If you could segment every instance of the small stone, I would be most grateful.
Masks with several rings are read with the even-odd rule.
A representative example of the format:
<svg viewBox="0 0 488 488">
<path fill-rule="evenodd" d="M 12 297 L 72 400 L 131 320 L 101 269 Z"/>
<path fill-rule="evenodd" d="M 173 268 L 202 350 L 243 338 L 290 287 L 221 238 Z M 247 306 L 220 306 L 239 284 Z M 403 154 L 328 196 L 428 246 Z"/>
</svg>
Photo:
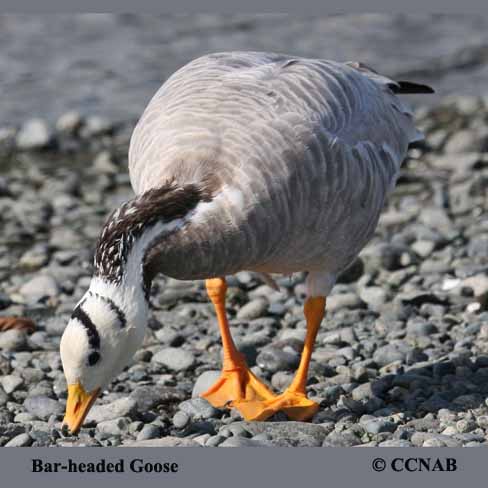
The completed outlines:
<svg viewBox="0 0 488 488">
<path fill-rule="evenodd" d="M 474 420 L 470 419 L 460 419 L 456 424 L 456 428 L 458 432 L 462 433 L 466 433 L 470 432 L 476 428 L 476 423 Z"/>
<path fill-rule="evenodd" d="M 191 418 L 196 420 L 201 419 L 207 419 L 212 418 L 217 416 L 218 412 L 212 405 L 202 398 L 192 398 L 194 399 L 187 400 L 183 402 L 179 405 L 179 409 L 186 414 Z"/>
<path fill-rule="evenodd" d="M 279 391 L 283 391 L 291 382 L 293 378 L 293 374 L 288 372 L 282 371 L 277 371 L 279 372 L 274 373 L 271 379 L 271 384 L 275 389 Z"/>
<path fill-rule="evenodd" d="M 113 126 L 110 121 L 102 117 L 98 116 L 92 116 L 87 118 L 86 122 L 82 129 L 82 136 L 86 138 L 96 137 L 102 135 L 109 134 L 114 130 Z"/>
<path fill-rule="evenodd" d="M 367 422 L 363 424 L 366 431 L 373 435 L 378 434 L 384 432 L 394 432 L 397 426 L 392 422 L 386 419 L 374 419 Z"/>
<path fill-rule="evenodd" d="M 393 343 L 392 344 L 388 344 L 377 349 L 374 353 L 373 358 L 376 363 L 380 366 L 385 366 L 394 362 L 399 361 L 404 362 L 407 354 L 410 348 L 399 344 Z"/>
<path fill-rule="evenodd" d="M 27 434 L 25 432 L 14 437 L 3 446 L 6 447 L 26 447 L 31 445 L 32 443 L 32 438 Z"/>
<path fill-rule="evenodd" d="M 173 417 L 173 425 L 178 429 L 183 429 L 190 421 L 190 417 L 186 412 L 180 410 L 180 411 L 176 412 L 174 416 Z"/>
<path fill-rule="evenodd" d="M 412 250 L 419 256 L 424 258 L 429 256 L 431 254 L 435 247 L 435 243 L 431 241 L 423 240 L 419 240 L 421 241 L 416 241 L 412 246 Z"/>
<path fill-rule="evenodd" d="M 480 274 L 473 276 L 463 280 L 461 286 L 472 289 L 475 297 L 480 298 L 488 298 L 488 276 L 483 274 Z"/>
<path fill-rule="evenodd" d="M 17 147 L 22 150 L 42 149 L 48 146 L 52 137 L 48 126 L 44 120 L 38 118 L 34 118 L 27 121 L 21 128 L 17 135 L 16 140 Z"/>
<path fill-rule="evenodd" d="M 23 384 L 23 380 L 21 377 L 14 375 L 7 375 L 0 379 L 0 383 L 7 394 L 14 392 L 17 388 Z"/>
<path fill-rule="evenodd" d="M 419 432 L 415 432 L 410 439 L 413 445 L 419 447 L 421 446 L 426 447 L 460 447 L 461 443 L 460 441 L 451 437 L 442 434 Z"/>
<path fill-rule="evenodd" d="M 171 370 L 176 371 L 182 371 L 186 370 L 190 368 L 194 365 L 195 361 L 195 357 L 191 352 L 184 349 L 178 348 L 169 347 L 161 350 L 152 357 L 152 362 L 157 362 L 163 364 Z"/>
<path fill-rule="evenodd" d="M 265 312 L 268 307 L 268 303 L 266 299 L 258 298 L 249 302 L 239 309 L 236 315 L 238 319 L 245 320 L 250 320 L 258 318 L 262 316 Z"/>
<path fill-rule="evenodd" d="M 186 396 L 184 392 L 179 388 L 172 387 L 160 384 L 154 385 L 146 385 L 138 387 L 130 393 L 130 398 L 136 402 L 137 411 L 141 413 L 147 412 L 161 405 L 165 406 L 171 404 L 182 401 Z"/>
<path fill-rule="evenodd" d="M 215 447 L 219 445 L 223 442 L 225 441 L 226 437 L 225 437 L 218 434 L 210 437 L 209 437 L 205 443 L 205 446 L 210 447 Z"/>
<path fill-rule="evenodd" d="M 201 374 L 197 379 L 194 385 L 192 393 L 192 398 L 198 397 L 203 393 L 210 389 L 210 388 L 219 378 L 222 372 L 214 370 L 209 370 L 211 371 L 206 371 Z"/>
<path fill-rule="evenodd" d="M 115 175 L 118 171 L 118 167 L 114 161 L 112 156 L 109 151 L 103 151 L 97 155 L 94 160 L 93 165 L 94 169 L 99 173 L 104 174 Z"/>
<path fill-rule="evenodd" d="M 162 432 L 161 428 L 157 425 L 149 424 L 144 426 L 138 434 L 137 437 L 137 441 L 141 441 L 151 439 L 155 439 L 161 436 L 161 432 Z"/>
<path fill-rule="evenodd" d="M 471 258 L 480 258 L 485 259 L 488 255 L 488 235 L 480 235 L 474 237 L 469 241 L 468 248 L 468 256 Z"/>
<path fill-rule="evenodd" d="M 12 329 L 4 332 L 0 332 L 0 350 L 9 351 L 17 351 L 21 350 L 25 347 L 27 342 L 26 337 L 25 331 Z"/>
<path fill-rule="evenodd" d="M 276 347 L 269 347 L 260 352 L 256 359 L 256 364 L 261 368 L 269 371 L 273 373 L 279 371 L 288 371 L 295 370 L 298 366 L 299 360 L 300 358 L 298 353 L 294 353 L 280 349 Z"/>
<path fill-rule="evenodd" d="M 169 436 L 157 439 L 140 440 L 124 443 L 125 446 L 132 447 L 200 447 L 200 444 L 192 439 Z"/>
<path fill-rule="evenodd" d="M 28 397 L 24 402 L 24 407 L 30 414 L 34 415 L 38 418 L 43 420 L 47 420 L 52 415 L 58 414 L 62 414 L 64 410 L 63 405 L 59 402 L 48 397 L 39 395 L 40 396 L 36 396 Z"/>
<path fill-rule="evenodd" d="M 477 149 L 481 149 L 480 144 L 472 130 L 465 129 L 454 132 L 452 136 L 448 140 L 444 148 L 445 152 L 449 154 L 450 153 L 460 154 L 471 151 L 475 151 Z"/>
<path fill-rule="evenodd" d="M 355 446 L 361 443 L 360 439 L 352 432 L 345 431 L 341 432 L 332 431 L 327 437 L 324 443 L 323 442 L 324 447 L 330 446 L 337 447 L 350 447 Z"/>
<path fill-rule="evenodd" d="M 54 316 L 50 318 L 46 321 L 45 329 L 46 333 L 50 336 L 61 336 L 63 333 L 68 323 L 67 318 Z"/>
<path fill-rule="evenodd" d="M 425 337 L 429 336 L 438 332 L 438 330 L 433 324 L 424 321 L 420 319 L 415 319 L 408 322 L 406 330 L 407 330 L 407 335 L 410 335 L 420 337 Z"/>
<path fill-rule="evenodd" d="M 83 119 L 79 112 L 73 111 L 68 112 L 60 116 L 56 123 L 56 129 L 60 132 L 70 135 L 76 135 L 80 129 L 83 123 Z"/>
<path fill-rule="evenodd" d="M 0 388 L 0 406 L 4 406 L 8 401 L 8 395 L 4 392 L 2 388 Z M 1 420 L 0 422 L 1 424 Z"/>
<path fill-rule="evenodd" d="M 332 295 L 327 298 L 327 311 L 331 313 L 343 309 L 356 309 L 364 307 L 364 305 L 360 298 L 354 293 L 342 293 L 338 294 Z"/>
<path fill-rule="evenodd" d="M 353 389 L 351 395 L 352 393 L 352 396 L 353 400 L 360 401 L 366 401 L 376 396 L 373 391 L 373 387 L 371 383 L 368 382 L 360 385 Z"/>
<path fill-rule="evenodd" d="M 244 437 L 229 437 L 223 442 L 218 447 L 270 447 L 274 445 L 271 442 L 246 438 Z"/>
<path fill-rule="evenodd" d="M 137 404 L 136 400 L 130 397 L 124 397 L 107 404 L 93 406 L 89 412 L 86 419 L 87 422 L 93 422 L 98 423 L 123 417 L 129 416 L 136 410 Z"/>
<path fill-rule="evenodd" d="M 115 419 L 103 421 L 97 424 L 97 429 L 105 434 L 116 436 L 120 436 L 124 434 L 127 430 L 131 421 L 124 417 L 120 417 Z"/>
<path fill-rule="evenodd" d="M 380 311 L 382 307 L 386 302 L 388 298 L 386 291 L 380 287 L 372 286 L 363 288 L 360 292 L 360 298 L 366 303 L 367 303 L 369 308 L 374 311 Z"/>
<path fill-rule="evenodd" d="M 18 291 L 30 301 L 35 302 L 46 297 L 56 297 L 59 293 L 59 287 L 55 279 L 48 275 L 38 275 L 22 285 Z"/>
<path fill-rule="evenodd" d="M 399 439 L 388 439 L 378 444 L 379 447 L 412 447 L 412 443 L 410 441 Z"/>
<path fill-rule="evenodd" d="M 36 247 L 27 251 L 20 257 L 18 265 L 27 270 L 35 270 L 40 268 L 45 265 L 49 262 L 49 255 L 45 246 L 39 246 L 41 247 Z"/>
</svg>

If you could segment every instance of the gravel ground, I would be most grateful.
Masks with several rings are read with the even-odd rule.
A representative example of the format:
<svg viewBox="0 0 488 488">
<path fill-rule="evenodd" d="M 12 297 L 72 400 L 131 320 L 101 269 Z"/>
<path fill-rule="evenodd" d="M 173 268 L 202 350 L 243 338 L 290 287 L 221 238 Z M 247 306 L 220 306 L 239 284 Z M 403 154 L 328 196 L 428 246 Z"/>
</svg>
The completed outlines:
<svg viewBox="0 0 488 488">
<path fill-rule="evenodd" d="M 245 423 L 235 412 L 215 409 L 197 395 L 213 382 L 220 366 L 221 348 L 215 318 L 201 282 L 183 282 L 157 277 L 152 292 L 153 309 L 144 346 L 136 355 L 134 364 L 120 375 L 96 403 L 78 437 L 66 437 L 59 431 L 67 392 L 58 350 L 60 337 L 74 306 L 89 286 L 93 246 L 104 219 L 112 208 L 131 196 L 126 157 L 131 126 L 69 112 L 52 125 L 41 119 L 29 119 L 18 129 L 0 128 L 0 316 L 23 316 L 32 319 L 36 328 L 0 332 L 0 445 L 5 446 L 371 446 L 488 446 L 488 100 L 468 97 L 450 97 L 433 109 L 419 108 L 415 116 L 427 135 L 425 143 L 410 151 L 396 189 L 388 203 L 373 240 L 350 269 L 343 274 L 328 300 L 328 313 L 317 339 L 308 385 L 309 396 L 322 405 L 311 423 L 288 422 L 279 414 L 268 422 Z M 276 390 L 284 389 L 297 365 L 305 330 L 302 309 L 304 294 L 303 274 L 279 278 L 280 292 L 273 290 L 245 271 L 229 279 L 228 307 L 233 333 L 253 370 Z"/>
</svg>

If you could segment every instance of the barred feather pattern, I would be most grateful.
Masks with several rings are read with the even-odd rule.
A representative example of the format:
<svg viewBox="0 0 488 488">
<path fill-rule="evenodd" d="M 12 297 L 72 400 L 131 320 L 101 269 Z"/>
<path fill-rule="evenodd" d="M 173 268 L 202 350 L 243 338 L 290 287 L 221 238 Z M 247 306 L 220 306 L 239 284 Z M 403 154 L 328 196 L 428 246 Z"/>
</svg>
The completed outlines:
<svg viewBox="0 0 488 488">
<path fill-rule="evenodd" d="M 134 130 L 129 151 L 129 168 L 132 185 L 137 194 L 143 194 L 171 179 L 177 186 L 200 185 L 202 181 L 211 180 L 214 191 L 211 198 L 196 205 L 187 225 L 162 239 L 156 239 L 144 259 L 150 269 L 181 279 L 191 279 L 230 274 L 240 270 L 285 273 L 297 271 L 325 270 L 335 275 L 349 264 L 372 236 L 387 194 L 393 188 L 409 143 L 422 137 L 413 124 L 412 114 L 394 92 L 395 82 L 357 63 L 344 63 L 315 59 L 296 58 L 274 53 L 230 52 L 204 56 L 183 67 L 167 80 L 152 99 Z"/>
</svg>

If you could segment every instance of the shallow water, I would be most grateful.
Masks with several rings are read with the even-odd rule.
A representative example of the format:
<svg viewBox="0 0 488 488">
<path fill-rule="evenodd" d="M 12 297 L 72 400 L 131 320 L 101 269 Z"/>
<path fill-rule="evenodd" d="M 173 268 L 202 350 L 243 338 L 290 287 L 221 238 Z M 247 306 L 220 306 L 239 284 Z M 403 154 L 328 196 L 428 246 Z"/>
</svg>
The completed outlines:
<svg viewBox="0 0 488 488">
<path fill-rule="evenodd" d="M 18 123 L 29 117 L 39 115 L 52 120 L 69 109 L 75 109 L 87 114 L 102 114 L 108 117 L 123 120 L 136 118 L 159 86 L 173 71 L 190 60 L 208 52 L 227 50 L 268 50 L 341 60 L 360 60 L 386 74 L 430 83 L 435 86 L 439 96 L 449 94 L 486 94 L 488 89 L 488 18 L 479 16 L 415 15 L 387 15 L 333 16 L 317 18 L 301 18 L 278 15 L 254 16 L 231 16 L 209 15 L 175 16 L 88 14 L 82 15 L 26 16 L 0 16 L 0 89 L 2 94 L 0 125 Z M 421 103 L 435 103 L 438 97 L 426 97 Z"/>
</svg>

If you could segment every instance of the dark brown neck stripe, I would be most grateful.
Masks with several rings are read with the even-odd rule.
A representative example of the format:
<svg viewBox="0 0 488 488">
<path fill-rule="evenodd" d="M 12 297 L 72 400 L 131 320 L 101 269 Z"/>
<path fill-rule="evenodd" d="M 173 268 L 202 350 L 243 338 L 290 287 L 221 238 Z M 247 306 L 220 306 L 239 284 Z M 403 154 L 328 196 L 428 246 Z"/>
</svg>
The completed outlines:
<svg viewBox="0 0 488 488">
<path fill-rule="evenodd" d="M 181 186 L 172 183 L 159 188 L 152 189 L 123 204 L 110 215 L 103 228 L 97 243 L 94 260 L 95 275 L 115 284 L 120 284 L 130 252 L 138 238 L 147 230 L 158 222 L 167 223 L 184 217 L 202 201 L 209 201 L 211 197 L 211 192 L 199 186 L 192 184 Z M 141 286 L 147 291 L 148 284 L 141 275 Z"/>
</svg>

